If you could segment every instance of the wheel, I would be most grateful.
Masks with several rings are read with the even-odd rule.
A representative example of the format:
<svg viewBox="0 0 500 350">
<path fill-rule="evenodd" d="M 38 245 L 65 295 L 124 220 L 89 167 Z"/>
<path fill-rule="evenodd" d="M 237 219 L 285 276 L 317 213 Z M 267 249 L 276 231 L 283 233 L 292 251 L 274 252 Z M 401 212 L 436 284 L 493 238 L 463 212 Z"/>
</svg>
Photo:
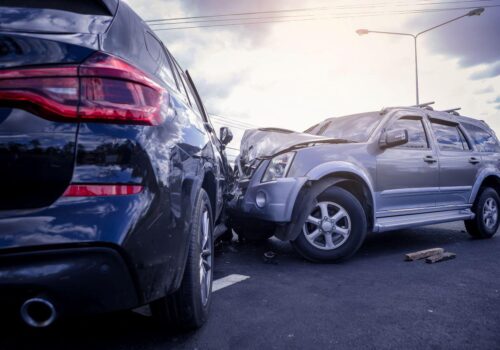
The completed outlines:
<svg viewBox="0 0 500 350">
<path fill-rule="evenodd" d="M 363 207 L 356 197 L 344 189 L 336 187 L 330 187 L 316 198 L 313 204 L 313 208 L 304 225 L 300 234 L 295 240 L 291 242 L 296 251 L 305 258 L 314 262 L 333 262 L 348 258 L 354 254 L 359 248 L 365 239 L 367 232 L 367 219 Z"/>
<path fill-rule="evenodd" d="M 213 255 L 213 233 L 212 210 L 207 193 L 202 188 L 198 194 L 193 213 L 187 261 L 183 278 L 180 288 L 174 293 L 152 303 L 151 308 L 153 315 L 160 323 L 170 329 L 189 330 L 201 327 L 208 317 L 211 302 Z"/>
<path fill-rule="evenodd" d="M 473 210 L 476 215 L 474 219 L 464 221 L 467 232 L 472 236 L 476 238 L 490 238 L 494 236 L 499 226 L 499 219 L 498 221 L 500 203 L 500 199 L 496 191 L 491 188 L 485 188 L 480 194 L 475 205 L 473 206 Z"/>
</svg>

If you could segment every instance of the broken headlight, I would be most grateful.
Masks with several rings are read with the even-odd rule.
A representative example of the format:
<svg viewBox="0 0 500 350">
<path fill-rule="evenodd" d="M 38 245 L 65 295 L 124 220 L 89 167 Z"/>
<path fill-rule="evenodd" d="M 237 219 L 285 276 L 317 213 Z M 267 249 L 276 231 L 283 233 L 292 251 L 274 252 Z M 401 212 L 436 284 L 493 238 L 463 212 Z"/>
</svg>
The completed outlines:
<svg viewBox="0 0 500 350">
<path fill-rule="evenodd" d="M 271 159 L 265 172 L 261 182 L 266 182 L 273 181 L 277 179 L 286 177 L 286 176 L 291 165 L 296 152 L 289 152 L 287 153 L 281 154 Z"/>
</svg>

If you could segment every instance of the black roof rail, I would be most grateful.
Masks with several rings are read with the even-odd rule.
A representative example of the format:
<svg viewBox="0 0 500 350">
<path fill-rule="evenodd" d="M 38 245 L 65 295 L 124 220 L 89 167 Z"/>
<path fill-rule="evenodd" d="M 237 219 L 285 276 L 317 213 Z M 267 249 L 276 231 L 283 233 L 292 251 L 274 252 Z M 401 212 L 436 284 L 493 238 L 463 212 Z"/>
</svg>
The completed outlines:
<svg viewBox="0 0 500 350">
<path fill-rule="evenodd" d="M 458 108 L 450 109 L 442 111 L 442 112 L 449 113 L 453 115 L 457 116 L 461 115 L 457 112 L 462 109 L 460 107 Z"/>
</svg>

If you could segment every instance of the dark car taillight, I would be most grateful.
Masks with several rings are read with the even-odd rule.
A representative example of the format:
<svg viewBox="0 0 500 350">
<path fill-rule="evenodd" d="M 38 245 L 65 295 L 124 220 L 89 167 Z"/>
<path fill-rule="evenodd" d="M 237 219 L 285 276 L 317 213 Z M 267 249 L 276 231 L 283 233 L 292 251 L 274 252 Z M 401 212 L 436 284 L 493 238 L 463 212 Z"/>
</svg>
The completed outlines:
<svg viewBox="0 0 500 350">
<path fill-rule="evenodd" d="M 79 66 L 44 67 L 0 70 L 0 106 L 20 108 L 28 111 L 47 119 L 66 121 L 86 121 L 120 123 L 148 125 L 158 125 L 164 121 L 168 110 L 168 92 L 152 80 L 143 72 L 117 57 L 97 52 Z"/>
<path fill-rule="evenodd" d="M 107 196 L 128 195 L 137 194 L 141 192 L 144 186 L 138 185 L 120 185 L 98 184 L 71 184 L 66 190 L 63 195 L 65 197 L 86 197 L 103 196 Z"/>
</svg>

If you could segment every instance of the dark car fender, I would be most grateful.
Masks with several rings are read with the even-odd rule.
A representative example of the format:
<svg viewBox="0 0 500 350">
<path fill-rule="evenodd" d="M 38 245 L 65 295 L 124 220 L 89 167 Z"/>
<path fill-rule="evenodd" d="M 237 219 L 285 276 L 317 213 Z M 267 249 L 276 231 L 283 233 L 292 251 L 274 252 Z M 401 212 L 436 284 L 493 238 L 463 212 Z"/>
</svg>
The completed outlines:
<svg viewBox="0 0 500 350">
<path fill-rule="evenodd" d="M 182 254 L 182 264 L 179 265 L 182 270 L 179 270 L 174 281 L 171 291 L 177 290 L 182 282 L 187 261 L 189 249 L 189 244 L 188 244 L 190 236 L 192 222 L 192 218 L 191 214 L 195 206 L 196 201 L 200 191 L 203 187 L 206 179 L 211 176 L 215 179 L 213 172 L 214 167 L 211 161 L 205 161 L 200 167 L 200 173 L 203 173 L 203 176 L 195 176 L 184 179 L 182 187 L 183 198 L 182 209 L 183 207 L 184 228 L 183 239 L 185 244 L 183 244 L 184 250 Z"/>
</svg>

